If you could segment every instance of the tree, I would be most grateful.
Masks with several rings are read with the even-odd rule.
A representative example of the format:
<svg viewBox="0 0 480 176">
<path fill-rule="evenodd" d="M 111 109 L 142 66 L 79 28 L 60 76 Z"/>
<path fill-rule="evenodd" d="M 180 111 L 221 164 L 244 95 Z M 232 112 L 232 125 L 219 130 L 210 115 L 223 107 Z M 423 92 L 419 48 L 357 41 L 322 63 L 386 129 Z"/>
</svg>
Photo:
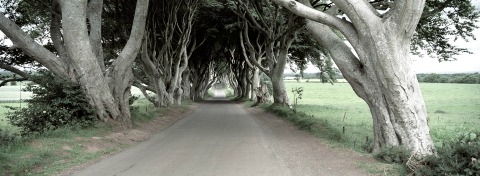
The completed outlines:
<svg viewBox="0 0 480 176">
<path fill-rule="evenodd" d="M 130 89 L 132 77 L 132 72 L 131 67 L 141 45 L 145 26 L 145 22 L 149 1 L 137 1 L 132 28 L 128 42 L 115 60 L 108 69 L 103 70 L 104 66 L 103 60 L 99 60 L 102 56 L 101 52 L 102 48 L 101 37 L 101 15 L 103 4 L 102 0 L 89 1 L 85 0 L 79 0 L 77 1 L 54 1 L 53 5 L 50 7 L 52 12 L 50 33 L 56 52 L 55 54 L 37 43 L 18 26 L 13 22 L 2 15 L 0 17 L 0 29 L 12 42 L 35 60 L 59 76 L 67 78 L 74 82 L 78 82 L 84 88 L 92 106 L 95 107 L 97 116 L 101 120 L 114 122 L 124 127 L 131 127 L 129 106 L 128 101 L 130 97 Z"/>
<path fill-rule="evenodd" d="M 156 98 L 149 98 L 149 100 L 153 100 L 154 106 L 161 107 L 169 106 L 173 104 L 180 104 L 183 97 L 182 76 L 188 77 L 189 72 L 187 72 L 189 60 L 193 52 L 204 41 L 198 41 L 194 36 L 194 24 L 199 4 L 198 0 L 183 0 L 181 1 L 158 1 L 150 8 L 152 16 L 149 17 L 148 32 L 146 35 L 146 41 L 143 43 L 140 63 L 143 69 L 140 69 L 141 75 L 136 76 L 137 81 L 136 85 L 143 90 L 146 86 L 156 94 Z M 183 80 L 184 82 L 189 80 Z"/>
<path fill-rule="evenodd" d="M 307 28 L 317 40 L 330 54 L 339 68 L 358 96 L 364 100 L 368 105 L 372 114 L 374 130 L 374 152 L 386 147 L 402 145 L 413 151 L 417 155 L 422 156 L 434 153 L 434 147 L 429 132 L 427 121 L 427 114 L 424 101 L 409 57 L 411 40 L 421 16 L 425 1 L 393 1 L 394 5 L 386 13 L 379 13 L 372 4 L 366 1 L 349 0 L 345 1 L 333 0 L 332 2 L 347 16 L 350 21 L 344 20 L 324 12 L 313 9 L 309 2 L 303 1 L 307 6 L 292 0 L 272 0 L 298 15 L 307 18 Z M 352 52 L 342 39 L 333 30 L 339 30 L 353 47 L 356 54 Z"/>
<path fill-rule="evenodd" d="M 266 67 L 257 62 L 257 58 L 250 58 L 250 61 L 263 72 L 271 78 L 273 89 L 273 95 L 274 101 L 273 105 L 286 105 L 289 103 L 283 79 L 284 75 L 284 69 L 287 62 L 289 49 L 296 36 L 298 30 L 302 27 L 303 21 L 290 13 L 287 13 L 278 6 L 268 1 L 236 0 L 237 6 L 235 13 L 243 20 L 246 21 L 248 25 L 261 33 L 265 39 L 265 47 Z M 243 30 L 249 30 L 244 28 Z"/>
<path fill-rule="evenodd" d="M 266 66 L 261 63 L 265 60 L 265 53 L 264 49 L 265 45 L 264 40 L 259 37 L 263 36 L 258 32 L 254 38 L 255 43 L 251 42 L 249 33 L 249 29 L 248 25 L 246 21 L 244 21 L 244 27 L 242 31 L 241 29 L 240 36 L 240 44 L 244 58 L 246 62 L 252 70 L 252 85 L 251 100 L 256 95 L 260 95 L 260 71 L 260 65 L 263 69 Z M 254 62 L 258 64 L 259 66 L 256 66 L 249 61 L 251 59 L 255 60 Z"/>
</svg>

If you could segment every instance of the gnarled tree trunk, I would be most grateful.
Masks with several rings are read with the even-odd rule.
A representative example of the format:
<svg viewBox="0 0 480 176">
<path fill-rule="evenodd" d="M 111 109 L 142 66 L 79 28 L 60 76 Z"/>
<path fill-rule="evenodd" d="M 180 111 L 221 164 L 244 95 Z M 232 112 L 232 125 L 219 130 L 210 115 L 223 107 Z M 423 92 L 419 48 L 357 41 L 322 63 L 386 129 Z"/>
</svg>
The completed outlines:
<svg viewBox="0 0 480 176">
<path fill-rule="evenodd" d="M 286 91 L 284 81 L 284 69 L 286 64 L 288 48 L 280 48 L 279 54 L 276 66 L 272 69 L 270 76 L 272 84 L 273 92 L 274 105 L 288 106 L 289 104 L 289 100 Z"/>
<path fill-rule="evenodd" d="M 101 44 L 99 39 L 101 34 L 99 28 L 101 28 L 99 21 L 101 17 L 101 7 L 102 1 L 90 1 L 92 8 L 89 14 L 91 30 L 87 26 L 87 0 L 78 0 L 74 1 L 58 1 L 61 11 L 61 22 L 58 15 L 52 18 L 52 39 L 60 57 L 57 56 L 35 42 L 17 26 L 13 22 L 0 15 L 0 28 L 13 42 L 34 59 L 53 72 L 57 75 L 69 78 L 73 81 L 81 84 L 96 111 L 98 118 L 105 121 L 119 122 L 120 126 L 125 127 L 131 126 L 128 102 L 130 95 L 131 64 L 137 55 L 138 47 L 141 43 L 144 30 L 146 17 L 149 1 L 138 1 L 137 3 L 133 26 L 130 38 L 121 53 L 118 59 L 114 62 L 112 70 L 109 74 L 104 75 L 102 63 L 96 58 L 101 57 L 101 52 L 98 48 Z M 63 37 L 60 28 L 60 21 L 63 32 Z"/>
<path fill-rule="evenodd" d="M 378 14 L 368 2 L 359 1 L 353 6 L 351 1 L 344 1 L 334 0 L 335 4 L 350 18 L 351 23 L 309 8 L 290 0 L 274 0 L 297 14 L 317 22 L 307 20 L 307 28 L 322 46 L 326 48 L 342 73 L 358 96 L 362 98 L 368 105 L 372 114 L 374 130 L 374 153 L 382 148 L 394 146 L 403 146 L 411 150 L 415 155 L 424 156 L 434 153 L 434 146 L 431 139 L 427 122 L 427 114 L 416 76 L 414 72 L 410 55 L 410 42 L 423 9 L 424 1 L 395 1 L 394 8 L 384 14 Z M 353 47 L 357 55 L 355 55 L 345 43 L 343 39 L 341 39 L 332 31 L 331 27 L 336 28 L 342 32 Z"/>
</svg>

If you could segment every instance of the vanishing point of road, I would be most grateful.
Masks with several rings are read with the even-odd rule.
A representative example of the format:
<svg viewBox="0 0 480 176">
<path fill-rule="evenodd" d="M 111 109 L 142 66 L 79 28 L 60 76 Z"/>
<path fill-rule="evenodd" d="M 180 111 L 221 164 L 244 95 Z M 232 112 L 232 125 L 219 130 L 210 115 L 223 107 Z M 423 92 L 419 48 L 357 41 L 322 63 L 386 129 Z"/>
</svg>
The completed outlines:
<svg viewBox="0 0 480 176">
<path fill-rule="evenodd" d="M 362 170 L 357 168 L 358 160 L 365 160 L 364 158 L 350 151 L 333 148 L 304 132 L 297 129 L 287 122 L 254 108 L 246 108 L 241 105 L 226 100 L 222 91 L 217 91 L 217 96 L 210 101 L 202 103 L 200 107 L 187 116 L 170 127 L 156 134 L 148 140 L 122 152 L 105 159 L 73 174 L 80 176 L 131 176 L 135 175 L 196 176 L 224 176 L 237 175 L 252 176 L 263 175 L 267 176 L 310 175 L 368 175 Z"/>
</svg>

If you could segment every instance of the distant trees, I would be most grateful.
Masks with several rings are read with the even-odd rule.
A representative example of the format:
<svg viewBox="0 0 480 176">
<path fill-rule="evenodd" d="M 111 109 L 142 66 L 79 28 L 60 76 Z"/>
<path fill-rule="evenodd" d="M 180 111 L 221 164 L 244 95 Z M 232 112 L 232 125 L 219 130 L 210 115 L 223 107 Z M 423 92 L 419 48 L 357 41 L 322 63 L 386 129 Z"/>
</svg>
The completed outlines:
<svg viewBox="0 0 480 176">
<path fill-rule="evenodd" d="M 480 75 L 479 73 L 467 74 L 438 74 L 433 73 L 429 74 L 418 74 L 417 77 L 419 82 L 434 83 L 453 83 L 472 84 L 480 84 Z"/>
</svg>

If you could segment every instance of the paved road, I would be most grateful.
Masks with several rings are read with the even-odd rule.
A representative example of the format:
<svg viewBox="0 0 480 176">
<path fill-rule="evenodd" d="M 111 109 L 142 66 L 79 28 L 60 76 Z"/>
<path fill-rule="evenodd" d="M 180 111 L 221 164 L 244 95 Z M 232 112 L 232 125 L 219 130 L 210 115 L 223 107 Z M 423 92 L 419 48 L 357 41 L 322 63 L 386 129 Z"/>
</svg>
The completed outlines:
<svg viewBox="0 0 480 176">
<path fill-rule="evenodd" d="M 290 171 L 282 159 L 276 156 L 259 124 L 239 105 L 228 102 L 223 98 L 224 92 L 217 92 L 218 97 L 211 101 L 203 104 L 191 114 L 167 129 L 154 136 L 149 140 L 123 152 L 101 161 L 81 171 L 74 173 L 74 175 L 83 175 L 87 176 L 98 175 L 167 175 L 171 176 L 178 175 L 216 175 L 220 176 L 233 175 L 243 175 L 247 176 L 260 175 L 270 175 L 274 176 L 291 175 Z"/>
</svg>

